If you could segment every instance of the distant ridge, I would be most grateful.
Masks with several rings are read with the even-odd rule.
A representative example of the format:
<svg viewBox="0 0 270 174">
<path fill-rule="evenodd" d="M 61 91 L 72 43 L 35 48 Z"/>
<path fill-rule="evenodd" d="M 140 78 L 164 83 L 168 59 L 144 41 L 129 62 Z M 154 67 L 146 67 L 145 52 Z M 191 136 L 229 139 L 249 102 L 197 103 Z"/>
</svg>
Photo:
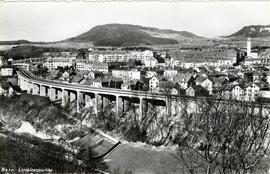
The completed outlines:
<svg viewBox="0 0 270 174">
<path fill-rule="evenodd" d="M 27 44 L 32 43 L 30 41 L 26 40 L 15 40 L 13 41 L 0 41 L 0 45 L 16 45 L 23 44 Z"/>
<path fill-rule="evenodd" d="M 246 26 L 242 28 L 242 29 L 235 33 L 225 37 L 228 37 L 226 38 L 237 37 L 246 37 L 257 38 L 261 38 L 270 37 L 270 25 L 249 25 L 251 26 Z"/>
<path fill-rule="evenodd" d="M 52 43 L 50 42 L 34 42 L 26 40 L 15 40 L 11 41 L 0 41 L 0 45 L 14 45 L 29 44 L 43 44 Z"/>
</svg>

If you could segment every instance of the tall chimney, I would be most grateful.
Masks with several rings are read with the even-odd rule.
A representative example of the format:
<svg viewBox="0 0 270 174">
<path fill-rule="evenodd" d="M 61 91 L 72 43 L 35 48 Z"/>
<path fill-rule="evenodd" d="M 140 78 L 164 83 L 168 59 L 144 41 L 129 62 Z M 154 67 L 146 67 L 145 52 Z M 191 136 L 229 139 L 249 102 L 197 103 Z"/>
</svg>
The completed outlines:
<svg viewBox="0 0 270 174">
<path fill-rule="evenodd" d="M 248 37 L 247 42 L 247 57 L 250 57 L 251 55 L 251 39 L 252 38 Z"/>
</svg>

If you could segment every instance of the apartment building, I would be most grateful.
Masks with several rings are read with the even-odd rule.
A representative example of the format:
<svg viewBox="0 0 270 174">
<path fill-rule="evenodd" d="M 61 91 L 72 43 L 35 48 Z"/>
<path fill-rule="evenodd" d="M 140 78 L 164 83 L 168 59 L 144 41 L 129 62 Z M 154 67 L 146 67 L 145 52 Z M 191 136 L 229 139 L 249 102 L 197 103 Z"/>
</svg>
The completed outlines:
<svg viewBox="0 0 270 174">
<path fill-rule="evenodd" d="M 265 84 L 261 83 L 252 83 L 248 85 L 247 85 L 245 89 L 245 100 L 248 101 L 255 101 L 260 95 L 260 90 L 266 88 Z"/>
<path fill-rule="evenodd" d="M 146 67 L 155 67 L 158 63 L 158 61 L 153 57 L 147 57 L 146 59 L 142 60 L 142 62 L 145 66 Z"/>
<path fill-rule="evenodd" d="M 0 68 L 1 69 L 0 74 L 2 76 L 12 76 L 13 74 L 13 66 L 11 65 L 2 65 Z"/>
<path fill-rule="evenodd" d="M 141 72 L 136 69 L 132 69 L 134 70 L 112 70 L 112 76 L 115 77 L 123 79 L 123 81 L 136 80 L 140 80 L 141 76 Z"/>
<path fill-rule="evenodd" d="M 146 51 L 132 51 L 127 54 L 128 59 L 131 60 L 137 60 L 142 61 L 148 58 L 153 57 L 153 52 L 149 50 L 144 50 Z"/>
<path fill-rule="evenodd" d="M 76 69 L 80 70 L 81 71 L 92 70 L 93 68 L 93 62 L 88 61 L 90 60 L 82 59 L 76 59 L 75 63 L 76 62 L 75 66 L 76 64 Z"/>
<path fill-rule="evenodd" d="M 231 92 L 231 98 L 237 100 L 243 100 L 244 99 L 245 91 L 245 90 L 242 86 L 238 85 L 234 85 L 236 86 L 232 87 Z"/>
<path fill-rule="evenodd" d="M 109 63 L 110 62 L 127 62 L 130 60 L 139 60 L 141 61 L 149 57 L 153 57 L 153 52 L 149 50 L 141 51 L 126 51 L 118 50 L 115 50 L 111 51 L 95 51 L 89 52 L 89 53 L 88 57 L 90 61 L 101 62 Z"/>
<path fill-rule="evenodd" d="M 107 74 L 109 70 L 108 64 L 107 63 L 93 62 L 92 65 L 92 71 L 103 72 L 101 73 Z"/>
<path fill-rule="evenodd" d="M 55 69 L 59 67 L 72 66 L 74 62 L 77 59 L 74 57 L 56 57 L 52 58 L 50 57 L 48 58 L 47 58 L 43 65 L 49 69 L 50 70 Z"/>
<path fill-rule="evenodd" d="M 118 51 L 94 51 L 90 52 L 88 56 L 89 60 L 90 61 L 103 63 L 114 62 L 127 62 L 129 61 L 127 55 L 128 54 L 124 51 L 120 51 L 116 50 Z"/>
</svg>

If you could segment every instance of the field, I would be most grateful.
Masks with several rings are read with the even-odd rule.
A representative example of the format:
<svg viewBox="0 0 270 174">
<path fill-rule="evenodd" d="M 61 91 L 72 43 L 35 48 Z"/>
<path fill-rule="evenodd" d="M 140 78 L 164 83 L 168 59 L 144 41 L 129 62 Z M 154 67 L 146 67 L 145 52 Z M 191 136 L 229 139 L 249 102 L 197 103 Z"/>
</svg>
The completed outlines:
<svg viewBox="0 0 270 174">
<path fill-rule="evenodd" d="M 5 51 L 10 49 L 14 46 L 17 46 L 15 45 L 0 45 L 0 51 Z"/>
</svg>

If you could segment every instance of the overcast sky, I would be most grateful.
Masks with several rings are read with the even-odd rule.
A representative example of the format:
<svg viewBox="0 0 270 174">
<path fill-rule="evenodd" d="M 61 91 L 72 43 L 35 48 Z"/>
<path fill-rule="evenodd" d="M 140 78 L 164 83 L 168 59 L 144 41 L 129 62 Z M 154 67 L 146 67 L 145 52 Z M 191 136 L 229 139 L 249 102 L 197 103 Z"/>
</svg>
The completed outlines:
<svg viewBox="0 0 270 174">
<path fill-rule="evenodd" d="M 97 25 L 112 23 L 124 23 L 155 27 L 166 29 L 183 30 L 189 31 L 201 36 L 208 37 L 213 37 L 231 34 L 237 31 L 246 25 L 259 24 L 270 24 L 270 1 L 250 2 L 245 2 L 241 1 L 235 2 L 222 2 L 217 2 L 19 2 L 0 3 L 0 40 L 10 40 L 25 39 L 33 41 L 56 41 L 72 37 L 87 31 Z"/>
</svg>

